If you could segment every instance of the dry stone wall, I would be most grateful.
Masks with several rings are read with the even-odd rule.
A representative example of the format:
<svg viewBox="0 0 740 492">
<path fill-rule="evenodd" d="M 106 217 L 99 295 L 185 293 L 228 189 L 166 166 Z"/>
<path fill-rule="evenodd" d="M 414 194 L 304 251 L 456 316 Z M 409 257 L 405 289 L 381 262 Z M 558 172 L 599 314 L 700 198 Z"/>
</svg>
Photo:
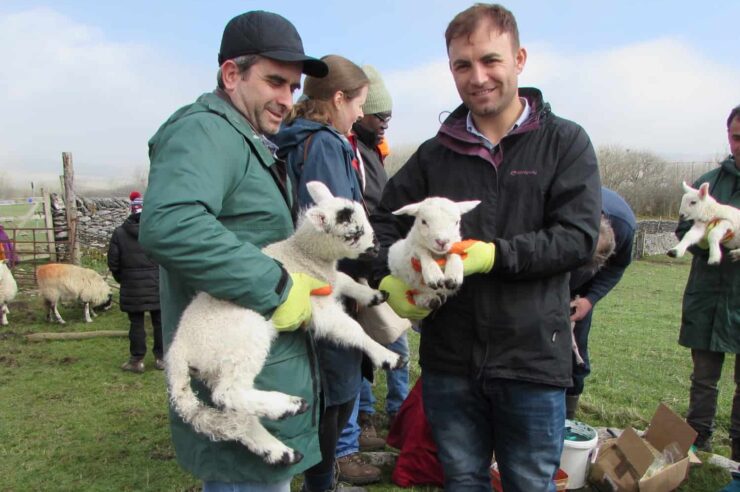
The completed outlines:
<svg viewBox="0 0 740 492">
<path fill-rule="evenodd" d="M 128 198 L 105 198 L 95 197 L 91 198 L 77 197 L 78 225 L 78 239 L 83 247 L 88 247 L 107 250 L 108 244 L 113 231 L 117 226 L 122 224 L 130 212 Z M 52 208 L 52 214 L 54 219 L 55 233 L 57 240 L 66 240 L 68 234 L 65 216 L 65 208 L 62 198 L 55 194 L 51 196 Z"/>
<path fill-rule="evenodd" d="M 95 198 L 78 197 L 77 202 L 78 212 L 79 238 L 83 246 L 97 248 L 106 249 L 114 228 L 123 223 L 129 212 L 129 201 L 127 197 L 113 198 L 93 197 Z M 676 240 L 674 233 L 677 222 L 670 220 L 641 220 L 638 224 L 633 251 L 636 258 L 652 255 L 663 254 L 675 244 Z M 64 204 L 60 197 L 52 195 L 52 209 L 55 219 L 55 227 L 58 239 L 66 239 L 66 223 L 64 217 Z"/>
<path fill-rule="evenodd" d="M 677 221 L 665 220 L 644 220 L 638 222 L 638 224 L 633 251 L 633 257 L 638 258 L 645 256 L 664 254 L 676 244 L 677 240 L 674 232 L 677 225 Z"/>
</svg>

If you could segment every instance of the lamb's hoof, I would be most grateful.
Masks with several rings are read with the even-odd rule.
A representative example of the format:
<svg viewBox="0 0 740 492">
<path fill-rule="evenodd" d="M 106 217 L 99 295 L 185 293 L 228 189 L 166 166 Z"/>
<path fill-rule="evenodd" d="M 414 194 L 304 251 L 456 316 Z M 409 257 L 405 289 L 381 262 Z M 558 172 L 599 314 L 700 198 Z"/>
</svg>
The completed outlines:
<svg viewBox="0 0 740 492">
<path fill-rule="evenodd" d="M 408 364 L 409 358 L 399 355 L 397 358 L 395 363 L 393 364 L 387 361 L 383 362 L 382 369 L 387 370 L 393 370 L 400 369 L 404 367 Z"/>
<path fill-rule="evenodd" d="M 427 303 L 427 308 L 431 310 L 435 310 L 441 307 L 442 303 L 441 299 L 438 297 L 436 297 L 432 299 Z"/>
<path fill-rule="evenodd" d="M 372 306 L 376 306 L 386 302 L 389 296 L 388 292 L 384 291 L 377 291 L 369 305 Z"/>
<path fill-rule="evenodd" d="M 445 288 L 449 290 L 456 290 L 459 288 L 460 284 L 457 280 L 453 279 L 446 279 L 444 283 Z"/>
<path fill-rule="evenodd" d="M 303 454 L 296 450 L 293 450 L 293 452 L 284 452 L 280 460 L 275 463 L 277 465 L 283 465 L 287 466 L 295 464 L 299 462 L 303 459 Z"/>
<path fill-rule="evenodd" d="M 677 251 L 672 249 L 666 252 L 667 256 L 671 257 L 672 258 L 676 258 L 677 256 Z"/>
<path fill-rule="evenodd" d="M 296 414 L 296 415 L 304 413 L 309 410 L 309 405 L 307 401 L 303 398 Z"/>
<path fill-rule="evenodd" d="M 288 410 L 286 411 L 277 418 L 277 420 L 281 420 L 297 415 L 301 414 L 306 412 L 309 408 L 308 402 L 304 399 L 300 397 L 298 407 L 294 409 Z"/>
</svg>

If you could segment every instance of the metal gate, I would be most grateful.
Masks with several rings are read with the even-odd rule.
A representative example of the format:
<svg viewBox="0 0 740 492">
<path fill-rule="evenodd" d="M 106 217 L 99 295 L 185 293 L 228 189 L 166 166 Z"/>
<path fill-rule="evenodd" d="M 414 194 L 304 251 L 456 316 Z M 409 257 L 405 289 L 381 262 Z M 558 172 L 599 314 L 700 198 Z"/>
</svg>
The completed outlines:
<svg viewBox="0 0 740 492">
<path fill-rule="evenodd" d="M 55 240 L 53 227 L 20 227 L 18 228 L 4 228 L 17 258 L 17 262 L 12 269 L 13 275 L 20 288 L 30 289 L 35 287 L 36 283 L 35 272 L 37 266 L 51 262 L 69 262 L 69 239 Z"/>
</svg>

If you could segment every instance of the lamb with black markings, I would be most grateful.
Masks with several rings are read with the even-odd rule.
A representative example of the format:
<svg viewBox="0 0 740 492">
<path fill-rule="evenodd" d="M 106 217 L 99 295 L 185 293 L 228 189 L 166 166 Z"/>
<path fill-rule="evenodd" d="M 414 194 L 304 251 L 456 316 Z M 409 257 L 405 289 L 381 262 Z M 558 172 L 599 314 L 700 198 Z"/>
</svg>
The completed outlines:
<svg viewBox="0 0 740 492">
<path fill-rule="evenodd" d="M 302 455 L 273 436 L 260 423 L 259 418 L 279 419 L 305 412 L 309 405 L 301 398 L 276 391 L 262 391 L 254 388 L 253 383 L 263 366 L 277 333 L 272 323 L 256 312 L 200 292 L 184 312 L 165 358 L 170 399 L 177 413 L 197 431 L 205 434 L 215 441 L 228 440 L 238 441 L 270 464 L 292 464 L 302 460 Z M 347 275 L 336 270 L 337 259 L 357 258 L 364 254 L 377 253 L 377 246 L 372 229 L 361 204 L 333 196 L 323 183 L 313 181 L 306 185 L 316 205 L 305 211 L 295 233 L 287 239 L 265 247 L 263 252 L 281 262 L 289 273 L 305 273 L 332 286 L 331 296 L 311 296 L 312 319 L 309 327 L 316 337 L 329 339 L 340 345 L 362 349 L 376 366 L 393 369 L 403 367 L 407 361 L 399 355 L 387 349 L 367 336 L 359 324 L 344 311 L 340 296 L 350 297 L 367 306 L 385 302 L 386 294 L 356 282 Z M 214 407 L 204 404 L 191 389 L 191 373 L 211 389 Z"/>
</svg>

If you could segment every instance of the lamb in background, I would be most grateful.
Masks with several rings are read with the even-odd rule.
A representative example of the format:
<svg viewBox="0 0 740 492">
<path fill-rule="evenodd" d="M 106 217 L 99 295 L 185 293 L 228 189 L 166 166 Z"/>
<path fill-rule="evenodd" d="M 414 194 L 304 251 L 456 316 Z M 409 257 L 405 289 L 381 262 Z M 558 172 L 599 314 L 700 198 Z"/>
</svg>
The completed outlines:
<svg viewBox="0 0 740 492">
<path fill-rule="evenodd" d="M 415 304 L 428 309 L 437 309 L 446 301 L 447 297 L 455 293 L 463 282 L 463 263 L 460 255 L 449 253 L 452 245 L 461 240 L 460 229 L 461 215 L 475 208 L 481 202 L 477 200 L 471 201 L 456 202 L 440 197 L 430 197 L 420 202 L 407 205 L 393 212 L 394 215 L 410 215 L 415 217 L 414 223 L 406 237 L 398 241 L 391 246 L 388 253 L 388 263 L 391 274 L 405 281 L 411 288 Z M 444 272 L 439 264 L 444 263 Z"/>
<path fill-rule="evenodd" d="M 274 391 L 263 391 L 253 388 L 253 381 L 262 368 L 277 333 L 271 322 L 258 313 L 200 292 L 184 311 L 173 341 L 165 357 L 167 378 L 171 401 L 178 414 L 198 431 L 215 440 L 236 440 L 271 464 L 293 464 L 303 459 L 301 453 L 288 447 L 268 432 L 258 418 L 279 419 L 305 412 L 309 405 L 301 398 Z M 288 272 L 307 274 L 332 286 L 331 296 L 312 296 L 312 318 L 310 326 L 316 337 L 330 339 L 343 346 L 359 348 L 367 353 L 375 365 L 393 369 L 406 365 L 404 359 L 371 339 L 357 322 L 344 312 L 340 298 L 341 294 L 353 298 L 363 305 L 375 305 L 385 301 L 387 295 L 357 282 L 335 269 L 337 260 L 343 258 L 357 258 L 363 254 L 377 252 L 374 234 L 361 204 L 333 196 L 323 182 L 307 182 L 307 188 L 316 205 L 305 211 L 295 233 L 286 240 L 267 246 L 263 252 L 281 262 Z M 192 373 L 211 389 L 215 407 L 207 406 L 197 398 L 190 386 Z"/>
<path fill-rule="evenodd" d="M 111 289 L 103 277 L 93 270 L 69 264 L 51 263 L 37 267 L 36 273 L 37 284 L 47 309 L 47 320 L 51 322 L 53 314 L 57 322 L 65 324 L 57 308 L 59 301 L 80 301 L 84 303 L 84 318 L 87 323 L 92 322 L 91 315 L 96 316 L 93 308 L 109 309 L 112 304 L 112 296 Z"/>
<path fill-rule="evenodd" d="M 733 261 L 740 259 L 740 210 L 732 206 L 718 203 L 709 193 L 709 183 L 703 183 L 698 190 L 691 187 L 683 182 L 684 193 L 679 211 L 680 219 L 685 220 L 693 220 L 693 225 L 678 244 L 666 253 L 671 257 L 682 257 L 689 246 L 696 244 L 706 235 L 709 248 L 708 264 L 713 265 L 720 264 L 722 257 L 720 242 L 730 250 L 730 255 Z M 706 232 L 709 225 L 714 226 L 708 234 Z"/>
<path fill-rule="evenodd" d="M 9 310 L 7 304 L 14 299 L 17 293 L 17 284 L 9 268 L 7 259 L 5 259 L 0 261 L 0 307 L 1 319 L 0 323 L 4 326 L 8 325 L 8 318 Z"/>
</svg>

